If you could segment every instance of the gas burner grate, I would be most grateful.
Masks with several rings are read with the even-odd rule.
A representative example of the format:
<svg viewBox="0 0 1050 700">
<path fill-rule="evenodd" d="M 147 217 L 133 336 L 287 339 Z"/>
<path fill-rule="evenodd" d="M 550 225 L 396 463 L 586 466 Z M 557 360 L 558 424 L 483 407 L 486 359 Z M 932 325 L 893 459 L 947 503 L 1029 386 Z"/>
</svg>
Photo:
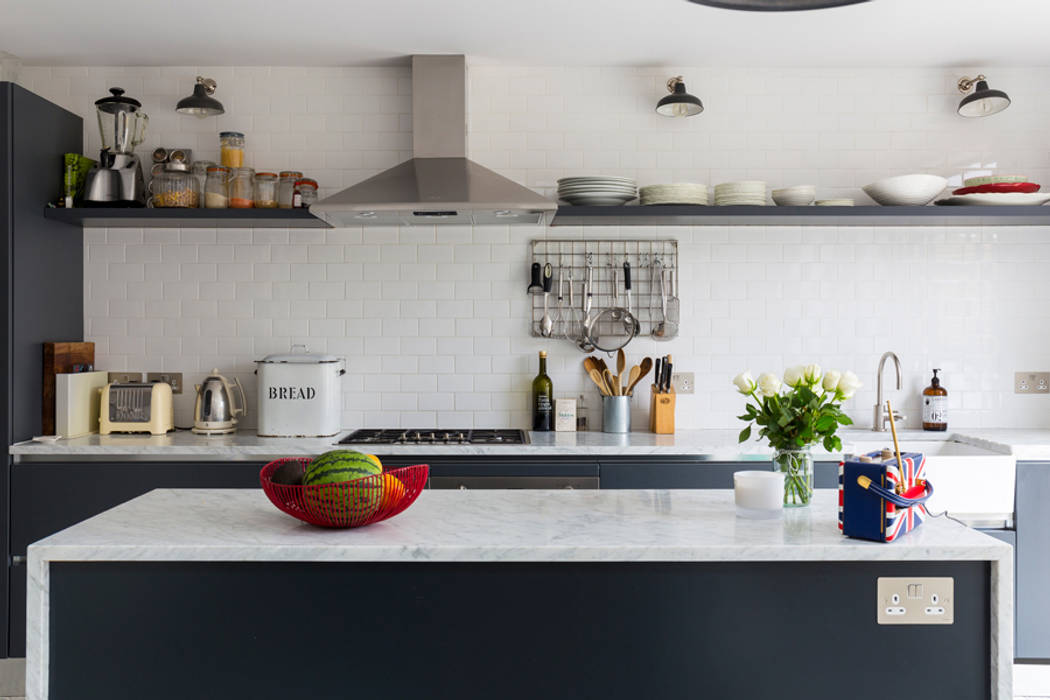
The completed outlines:
<svg viewBox="0 0 1050 700">
<path fill-rule="evenodd" d="M 398 429 L 358 429 L 340 440 L 340 444 L 355 445 L 521 445 L 529 443 L 524 431 L 513 429 Z"/>
</svg>

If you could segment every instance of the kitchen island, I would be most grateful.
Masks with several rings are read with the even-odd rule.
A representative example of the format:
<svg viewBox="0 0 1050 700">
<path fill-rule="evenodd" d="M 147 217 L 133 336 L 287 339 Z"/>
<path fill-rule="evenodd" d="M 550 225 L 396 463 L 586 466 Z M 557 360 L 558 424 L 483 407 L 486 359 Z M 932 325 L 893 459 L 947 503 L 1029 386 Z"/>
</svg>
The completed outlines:
<svg viewBox="0 0 1050 700">
<path fill-rule="evenodd" d="M 920 687 L 952 699 L 1011 698 L 1012 624 L 1012 548 L 942 517 L 888 546 L 840 537 L 834 492 L 818 492 L 814 505 L 765 522 L 738 518 L 729 491 L 425 491 L 408 512 L 360 530 L 315 529 L 277 511 L 259 490 L 156 490 L 30 546 L 27 698 L 85 699 L 114 697 L 176 698 L 202 694 L 218 697 L 284 698 L 305 691 L 318 698 L 347 696 L 501 698 L 843 697 L 883 698 L 889 673 L 895 687 Z M 876 625 L 876 580 L 881 576 L 954 578 L 953 625 Z"/>
</svg>

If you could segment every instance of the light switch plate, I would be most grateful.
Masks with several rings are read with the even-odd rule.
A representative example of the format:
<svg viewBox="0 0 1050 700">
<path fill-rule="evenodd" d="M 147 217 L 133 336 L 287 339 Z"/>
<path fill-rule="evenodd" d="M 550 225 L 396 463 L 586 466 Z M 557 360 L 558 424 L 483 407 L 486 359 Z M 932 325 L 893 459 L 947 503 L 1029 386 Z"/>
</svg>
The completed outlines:
<svg viewBox="0 0 1050 700">
<path fill-rule="evenodd" d="M 140 372 L 108 372 L 108 382 L 121 384 L 142 382 L 143 374 Z"/>
<path fill-rule="evenodd" d="M 950 577 L 878 577 L 877 582 L 877 624 L 884 625 L 907 624 L 911 625 L 954 624 L 954 579 Z"/>
<path fill-rule="evenodd" d="M 1050 372 L 1015 372 L 1015 394 L 1050 394 Z"/>
</svg>

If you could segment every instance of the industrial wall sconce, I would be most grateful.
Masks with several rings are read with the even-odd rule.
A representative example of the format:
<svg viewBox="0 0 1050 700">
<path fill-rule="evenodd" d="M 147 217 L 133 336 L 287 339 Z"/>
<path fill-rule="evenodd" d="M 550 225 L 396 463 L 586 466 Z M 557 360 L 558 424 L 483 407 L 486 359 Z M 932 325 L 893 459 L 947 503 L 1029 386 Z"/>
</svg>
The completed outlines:
<svg viewBox="0 0 1050 700">
<path fill-rule="evenodd" d="M 973 78 L 963 77 L 958 82 L 958 90 L 964 94 L 974 90 L 973 94 L 968 95 L 961 100 L 958 107 L 958 114 L 965 117 L 983 117 L 1003 111 L 1012 103 L 1006 92 L 989 88 L 986 78 L 982 73 Z"/>
<path fill-rule="evenodd" d="M 176 111 L 181 114 L 193 115 L 201 118 L 223 114 L 225 110 L 221 102 L 211 96 L 215 93 L 218 84 L 213 79 L 197 76 L 195 86 L 192 95 L 177 102 Z"/>
<path fill-rule="evenodd" d="M 700 99 L 686 92 L 686 87 L 682 75 L 668 79 L 667 88 L 671 94 L 660 99 L 656 107 L 657 113 L 670 117 L 685 117 L 697 115 L 705 109 Z"/>
</svg>

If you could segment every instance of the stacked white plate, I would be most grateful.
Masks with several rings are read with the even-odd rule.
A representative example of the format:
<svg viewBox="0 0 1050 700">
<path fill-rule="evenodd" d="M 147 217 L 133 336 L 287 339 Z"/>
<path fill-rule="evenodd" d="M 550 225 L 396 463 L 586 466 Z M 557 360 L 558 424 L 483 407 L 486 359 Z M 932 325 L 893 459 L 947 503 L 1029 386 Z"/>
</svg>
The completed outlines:
<svg viewBox="0 0 1050 700">
<path fill-rule="evenodd" d="M 558 198 L 572 205 L 589 206 L 610 206 L 623 205 L 637 197 L 637 186 L 633 179 L 624 177 L 602 176 L 582 176 L 562 178 L 558 180 Z"/>
<path fill-rule="evenodd" d="M 706 185 L 689 183 L 674 183 L 676 184 L 653 185 L 642 187 L 639 191 L 641 205 L 708 205 L 708 189 Z"/>
<path fill-rule="evenodd" d="M 741 181 L 735 182 L 722 183 L 715 186 L 715 205 L 720 206 L 741 205 L 764 206 L 766 202 L 766 183 L 762 181 Z"/>
</svg>

